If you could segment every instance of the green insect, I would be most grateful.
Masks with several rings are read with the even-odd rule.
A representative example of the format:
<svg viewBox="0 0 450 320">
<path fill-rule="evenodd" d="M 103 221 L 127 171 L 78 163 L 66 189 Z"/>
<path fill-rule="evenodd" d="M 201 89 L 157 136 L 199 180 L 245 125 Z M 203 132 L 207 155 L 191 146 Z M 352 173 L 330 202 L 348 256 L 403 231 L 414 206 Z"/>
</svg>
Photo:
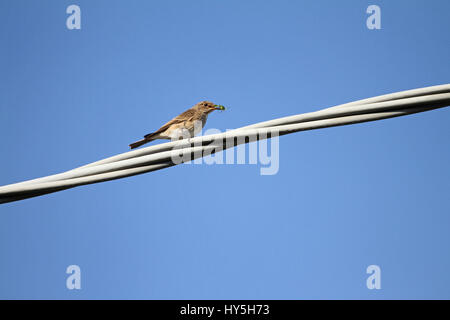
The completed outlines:
<svg viewBox="0 0 450 320">
<path fill-rule="evenodd" d="M 215 107 L 219 110 L 223 111 L 227 109 L 222 105 L 215 105 Z"/>
</svg>

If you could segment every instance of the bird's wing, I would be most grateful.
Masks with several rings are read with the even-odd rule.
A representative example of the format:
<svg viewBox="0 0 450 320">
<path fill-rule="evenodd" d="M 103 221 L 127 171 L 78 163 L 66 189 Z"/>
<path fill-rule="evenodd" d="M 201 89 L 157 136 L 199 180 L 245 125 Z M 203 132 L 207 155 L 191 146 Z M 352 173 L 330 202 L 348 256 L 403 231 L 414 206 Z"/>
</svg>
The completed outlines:
<svg viewBox="0 0 450 320">
<path fill-rule="evenodd" d="M 188 120 L 194 117 L 195 115 L 195 111 L 191 109 L 189 109 L 182 113 L 165 124 L 156 131 L 152 133 L 150 133 L 144 136 L 144 138 L 149 138 L 154 135 L 161 133 L 168 129 L 171 126 Z"/>
</svg>

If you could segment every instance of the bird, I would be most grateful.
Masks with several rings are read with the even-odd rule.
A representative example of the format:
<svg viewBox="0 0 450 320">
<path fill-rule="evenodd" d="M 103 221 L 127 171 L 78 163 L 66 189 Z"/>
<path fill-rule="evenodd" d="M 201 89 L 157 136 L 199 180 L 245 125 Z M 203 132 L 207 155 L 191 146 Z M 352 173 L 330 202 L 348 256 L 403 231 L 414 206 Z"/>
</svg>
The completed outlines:
<svg viewBox="0 0 450 320">
<path fill-rule="evenodd" d="M 132 143 L 128 146 L 132 149 L 135 149 L 147 143 L 157 139 L 168 139 L 172 140 L 181 138 L 185 138 L 184 133 L 190 137 L 192 137 L 199 133 L 204 126 L 210 113 L 215 110 L 225 110 L 225 106 L 215 104 L 209 101 L 202 101 L 185 111 L 165 124 L 155 132 L 145 135 L 143 139 Z"/>
</svg>

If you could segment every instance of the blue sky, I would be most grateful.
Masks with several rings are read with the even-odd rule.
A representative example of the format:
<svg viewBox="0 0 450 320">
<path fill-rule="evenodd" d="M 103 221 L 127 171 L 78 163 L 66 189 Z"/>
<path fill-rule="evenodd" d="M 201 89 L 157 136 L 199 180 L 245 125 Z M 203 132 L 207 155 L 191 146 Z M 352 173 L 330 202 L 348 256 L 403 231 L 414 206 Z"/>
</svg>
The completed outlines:
<svg viewBox="0 0 450 320">
<path fill-rule="evenodd" d="M 0 298 L 63 299 L 405 299 L 450 299 L 450 218 L 449 123 L 450 109 L 446 108 L 425 113 L 369 123 L 298 133 L 280 137 L 280 167 L 277 175 L 261 177 L 259 165 L 182 165 L 135 177 L 83 187 L 0 206 Z M 221 1 L 217 0 L 167 1 L 0 1 L 0 150 L 0 185 L 57 173 L 128 150 L 129 144 L 205 98 L 229 107 L 227 111 L 210 115 L 206 128 L 228 129 L 283 116 L 302 113 L 381 94 L 450 82 L 449 1 Z M 82 290 L 66 289 L 66 267 L 73 264 L 81 266 Z M 81 6 L 81 30 L 66 29 L 66 8 L 73 3 Z M 366 29 L 366 8 L 373 3 L 381 7 L 381 30 Z M 381 266 L 381 290 L 366 289 L 366 267 L 373 264 Z"/>
</svg>

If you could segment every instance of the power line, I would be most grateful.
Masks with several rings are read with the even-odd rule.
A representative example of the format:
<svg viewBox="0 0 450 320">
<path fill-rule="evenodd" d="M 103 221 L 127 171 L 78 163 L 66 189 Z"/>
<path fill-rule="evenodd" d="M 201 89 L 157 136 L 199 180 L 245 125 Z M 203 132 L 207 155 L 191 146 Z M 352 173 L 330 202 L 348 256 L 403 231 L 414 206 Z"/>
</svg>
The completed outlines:
<svg viewBox="0 0 450 320">
<path fill-rule="evenodd" d="M 196 137 L 189 139 L 164 143 L 124 153 L 111 157 L 62 173 L 0 187 L 0 204 L 38 196 L 71 188 L 82 185 L 95 183 L 122 178 L 162 169 L 178 164 L 173 161 L 174 157 L 181 153 L 191 160 L 241 144 L 296 132 L 378 120 L 432 110 L 450 105 L 450 84 L 441 85 L 399 92 L 361 100 L 313 112 L 275 119 L 247 126 L 222 133 Z"/>
</svg>

